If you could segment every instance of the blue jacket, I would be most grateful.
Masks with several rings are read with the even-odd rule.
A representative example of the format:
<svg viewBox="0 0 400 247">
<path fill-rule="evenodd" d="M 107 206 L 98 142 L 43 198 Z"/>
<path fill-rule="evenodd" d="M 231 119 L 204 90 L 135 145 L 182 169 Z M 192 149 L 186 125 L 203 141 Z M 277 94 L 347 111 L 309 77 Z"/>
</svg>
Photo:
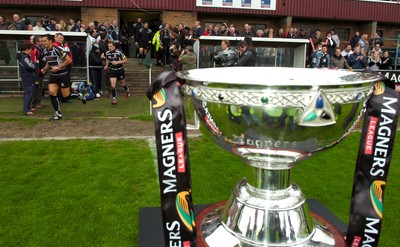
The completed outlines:
<svg viewBox="0 0 400 247">
<path fill-rule="evenodd" d="M 20 76 L 23 82 L 35 82 L 39 79 L 38 78 L 35 72 L 39 65 L 38 63 L 33 63 L 30 57 L 30 55 L 28 55 L 23 52 L 21 52 L 20 55 L 18 62 L 19 64 Z"/>
<path fill-rule="evenodd" d="M 351 54 L 348 59 L 348 64 L 354 69 L 364 69 L 366 64 L 366 58 L 361 52 L 357 54 L 355 53 Z M 360 56 L 363 58 L 357 60 L 357 56 L 358 57 Z"/>
</svg>

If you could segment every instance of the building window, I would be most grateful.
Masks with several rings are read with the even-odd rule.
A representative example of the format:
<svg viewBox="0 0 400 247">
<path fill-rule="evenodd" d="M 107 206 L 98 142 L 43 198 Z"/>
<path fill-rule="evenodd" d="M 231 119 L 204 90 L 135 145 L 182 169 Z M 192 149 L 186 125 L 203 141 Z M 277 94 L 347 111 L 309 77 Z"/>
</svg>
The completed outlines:
<svg viewBox="0 0 400 247">
<path fill-rule="evenodd" d="M 42 16 L 25 16 L 25 19 L 29 20 L 31 22 L 32 26 L 35 26 L 36 24 L 36 22 L 40 21 L 41 23 L 42 19 Z"/>
<path fill-rule="evenodd" d="M 338 35 L 340 40 L 347 41 L 349 40 L 349 36 L 350 30 L 347 28 L 333 28 L 333 31 L 334 29 L 336 35 Z"/>
<path fill-rule="evenodd" d="M 264 24 L 249 24 L 252 26 L 253 30 L 257 31 L 258 30 L 260 29 L 264 31 L 266 29 L 266 25 Z"/>
<path fill-rule="evenodd" d="M 214 26 L 218 26 L 220 28 L 222 24 L 221 22 L 205 22 L 205 27 L 203 28 L 207 29 L 209 25 L 212 25 L 214 28 Z"/>
</svg>

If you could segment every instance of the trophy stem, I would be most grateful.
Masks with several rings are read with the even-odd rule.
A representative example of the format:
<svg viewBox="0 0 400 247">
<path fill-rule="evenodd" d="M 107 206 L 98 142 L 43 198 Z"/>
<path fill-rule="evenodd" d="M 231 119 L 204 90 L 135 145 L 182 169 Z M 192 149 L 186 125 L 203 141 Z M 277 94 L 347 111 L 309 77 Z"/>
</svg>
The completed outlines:
<svg viewBox="0 0 400 247">
<path fill-rule="evenodd" d="M 205 217 L 200 224 L 201 235 L 207 244 L 203 246 L 220 246 L 221 241 L 227 241 L 232 244 L 224 244 L 231 247 L 242 246 L 256 247 L 261 246 L 335 246 L 335 240 L 327 228 L 322 224 L 316 221 L 312 218 L 304 195 L 299 187 L 290 181 L 290 166 L 279 170 L 277 169 L 262 168 L 261 166 L 252 166 L 252 162 L 247 162 L 246 171 L 246 178 L 241 180 L 235 187 L 231 196 L 224 206 L 211 211 Z"/>
<path fill-rule="evenodd" d="M 280 170 L 273 170 L 251 166 L 247 165 L 246 168 L 246 176 L 248 184 L 253 187 L 257 189 L 270 190 L 278 190 L 287 189 L 290 185 L 290 169 Z"/>
</svg>

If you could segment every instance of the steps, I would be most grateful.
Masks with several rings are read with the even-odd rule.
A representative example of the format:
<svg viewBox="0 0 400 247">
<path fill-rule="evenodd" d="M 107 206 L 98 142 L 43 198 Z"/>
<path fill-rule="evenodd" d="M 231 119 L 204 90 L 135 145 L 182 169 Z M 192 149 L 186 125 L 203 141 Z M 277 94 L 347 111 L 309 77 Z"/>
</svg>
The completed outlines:
<svg viewBox="0 0 400 247">
<path fill-rule="evenodd" d="M 124 65 L 125 73 L 125 77 L 131 91 L 135 95 L 144 95 L 149 85 L 149 71 L 144 64 L 139 64 L 139 59 L 133 58 L 129 58 L 128 63 Z M 152 58 L 152 64 L 153 64 L 151 72 L 151 81 L 153 81 L 161 72 L 170 70 L 168 68 L 160 66 L 155 66 L 156 60 Z"/>
</svg>

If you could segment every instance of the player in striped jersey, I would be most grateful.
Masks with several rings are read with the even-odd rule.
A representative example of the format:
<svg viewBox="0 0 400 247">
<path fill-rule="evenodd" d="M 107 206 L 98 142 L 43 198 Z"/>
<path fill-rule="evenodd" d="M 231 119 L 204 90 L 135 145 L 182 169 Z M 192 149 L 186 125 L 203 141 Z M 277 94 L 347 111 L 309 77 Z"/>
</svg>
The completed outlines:
<svg viewBox="0 0 400 247">
<path fill-rule="evenodd" d="M 46 49 L 44 57 L 46 64 L 42 71 L 43 75 L 47 73 L 47 69 L 51 68 L 50 69 L 49 85 L 48 86 L 49 90 L 49 94 L 52 105 L 56 113 L 49 119 L 52 121 L 58 120 L 62 118 L 60 106 L 60 101 L 57 95 L 59 89 L 61 89 L 61 94 L 64 99 L 69 97 L 73 98 L 77 98 L 79 97 L 84 104 L 86 102 L 81 94 L 71 94 L 70 91 L 71 84 L 70 77 L 70 71 L 68 68 L 72 61 L 69 55 L 62 49 L 53 45 L 54 40 L 53 36 L 46 35 L 42 37 L 43 44 Z"/>
<path fill-rule="evenodd" d="M 128 61 L 127 57 L 117 48 L 113 42 L 108 42 L 108 50 L 105 55 L 106 59 L 106 64 L 104 68 L 107 72 L 107 77 L 109 78 L 111 86 L 111 90 L 113 98 L 111 104 L 116 106 L 117 102 L 117 97 L 116 84 L 117 80 L 120 80 L 122 85 L 126 91 L 126 97 L 130 97 L 130 91 L 126 84 L 124 71 L 123 64 L 127 63 Z"/>
</svg>

